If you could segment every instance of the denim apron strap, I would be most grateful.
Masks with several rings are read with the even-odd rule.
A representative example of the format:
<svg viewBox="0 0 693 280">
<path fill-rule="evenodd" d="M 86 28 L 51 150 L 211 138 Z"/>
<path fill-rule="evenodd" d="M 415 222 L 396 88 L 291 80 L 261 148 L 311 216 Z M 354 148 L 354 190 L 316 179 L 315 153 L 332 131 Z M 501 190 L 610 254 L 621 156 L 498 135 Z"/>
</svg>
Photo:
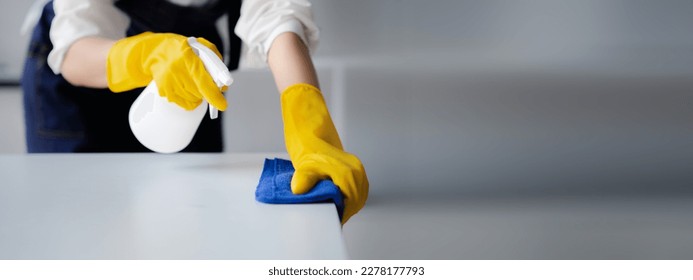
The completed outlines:
<svg viewBox="0 0 693 280">
<path fill-rule="evenodd" d="M 74 90 L 69 90 L 73 87 L 59 75 L 54 75 L 47 63 L 47 57 L 52 48 L 49 36 L 49 29 L 54 16 L 51 1 L 43 9 L 41 17 L 33 31 L 23 71 L 22 84 L 24 103 L 26 140 L 28 152 L 74 152 L 86 138 L 84 124 L 80 121 L 81 117 L 79 110 L 75 104 L 78 92 Z M 58 89 L 62 89 L 63 93 L 58 93 Z"/>
</svg>

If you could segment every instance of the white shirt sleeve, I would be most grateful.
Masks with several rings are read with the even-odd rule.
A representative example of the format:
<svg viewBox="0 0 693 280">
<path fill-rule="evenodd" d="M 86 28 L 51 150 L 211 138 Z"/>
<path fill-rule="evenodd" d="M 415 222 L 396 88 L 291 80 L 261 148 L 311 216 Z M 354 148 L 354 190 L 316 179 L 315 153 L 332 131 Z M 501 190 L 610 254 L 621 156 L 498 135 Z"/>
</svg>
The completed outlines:
<svg viewBox="0 0 693 280">
<path fill-rule="evenodd" d="M 125 37 L 130 21 L 127 15 L 114 6 L 114 0 L 54 0 L 53 5 L 55 13 L 50 32 L 50 38 L 53 45 L 53 48 L 48 57 L 48 64 L 55 74 L 59 74 L 66 53 L 72 44 L 79 39 L 86 37 L 95 36 L 117 40 Z"/>
<path fill-rule="evenodd" d="M 242 39 L 246 46 L 247 50 L 247 59 L 251 61 L 250 64 L 257 64 L 257 62 L 266 63 L 268 53 L 272 43 L 277 36 L 286 32 L 292 32 L 298 35 L 310 50 L 314 50 L 317 46 L 319 35 L 319 30 L 313 19 L 311 7 L 311 3 L 307 0 L 244 0 L 242 6 L 240 16 L 234 31 L 237 36 Z"/>
</svg>

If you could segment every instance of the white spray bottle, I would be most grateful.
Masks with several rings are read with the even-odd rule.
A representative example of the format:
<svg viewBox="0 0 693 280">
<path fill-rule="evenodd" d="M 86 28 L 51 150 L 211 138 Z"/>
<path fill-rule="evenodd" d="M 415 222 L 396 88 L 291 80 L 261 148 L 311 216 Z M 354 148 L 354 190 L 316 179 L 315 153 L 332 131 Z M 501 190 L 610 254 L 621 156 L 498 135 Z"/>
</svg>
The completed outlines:
<svg viewBox="0 0 693 280">
<path fill-rule="evenodd" d="M 196 132 L 208 108 L 210 113 L 210 118 L 214 119 L 218 117 L 218 110 L 204 100 L 201 104 L 192 111 L 188 111 L 169 101 L 164 97 L 160 96 L 156 83 L 152 81 L 134 102 L 129 110 L 129 122 L 131 130 L 140 143 L 152 151 L 163 153 L 175 153 L 188 146 Z M 194 37 L 190 37 L 187 42 L 202 61 L 206 69 L 218 87 L 229 86 L 233 81 L 232 77 L 226 66 L 213 51 L 198 42 Z"/>
</svg>

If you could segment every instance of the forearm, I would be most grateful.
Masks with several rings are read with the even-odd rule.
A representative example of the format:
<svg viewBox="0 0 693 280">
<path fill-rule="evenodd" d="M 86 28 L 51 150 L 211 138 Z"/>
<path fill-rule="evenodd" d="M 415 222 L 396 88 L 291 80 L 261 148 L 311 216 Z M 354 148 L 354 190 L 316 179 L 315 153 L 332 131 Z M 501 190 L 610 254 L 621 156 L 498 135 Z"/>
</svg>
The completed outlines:
<svg viewBox="0 0 693 280">
<path fill-rule="evenodd" d="M 312 85 L 319 88 L 318 79 L 308 49 L 300 38 L 294 33 L 288 32 L 280 35 L 272 42 L 268 56 L 268 60 L 269 66 L 273 74 L 277 88 L 281 93 L 290 86 L 299 83 L 304 83 Z"/>
<path fill-rule="evenodd" d="M 277 37 L 271 46 L 268 56 L 268 62 L 274 77 L 277 88 L 281 92 L 292 84 L 305 83 L 319 87 L 317 76 L 307 47 L 296 34 L 288 32 Z M 61 71 L 65 79 L 73 85 L 95 88 L 107 88 L 106 69 L 106 63 L 109 51 L 115 41 L 96 37 L 86 37 L 75 42 L 68 51 L 63 62 Z"/>
<path fill-rule="evenodd" d="M 94 88 L 105 88 L 108 86 L 106 74 L 106 65 L 109 51 L 116 41 L 97 37 L 85 37 L 74 42 L 67 52 L 61 67 L 61 71 L 65 79 L 73 85 Z"/>
</svg>

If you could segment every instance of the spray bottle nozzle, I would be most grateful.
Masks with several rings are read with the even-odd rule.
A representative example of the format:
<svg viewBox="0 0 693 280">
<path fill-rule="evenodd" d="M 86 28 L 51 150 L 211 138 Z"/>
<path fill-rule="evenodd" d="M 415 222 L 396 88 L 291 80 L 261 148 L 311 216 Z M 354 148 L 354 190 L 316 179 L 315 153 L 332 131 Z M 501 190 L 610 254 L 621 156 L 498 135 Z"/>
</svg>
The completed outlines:
<svg viewBox="0 0 693 280">
<path fill-rule="evenodd" d="M 223 62 L 213 51 L 197 41 L 196 37 L 189 37 L 187 42 L 202 61 L 208 73 L 209 73 L 216 84 L 220 89 L 233 83 L 233 79 L 225 64 Z M 218 117 L 218 109 L 209 104 L 210 118 L 215 119 Z"/>
</svg>

